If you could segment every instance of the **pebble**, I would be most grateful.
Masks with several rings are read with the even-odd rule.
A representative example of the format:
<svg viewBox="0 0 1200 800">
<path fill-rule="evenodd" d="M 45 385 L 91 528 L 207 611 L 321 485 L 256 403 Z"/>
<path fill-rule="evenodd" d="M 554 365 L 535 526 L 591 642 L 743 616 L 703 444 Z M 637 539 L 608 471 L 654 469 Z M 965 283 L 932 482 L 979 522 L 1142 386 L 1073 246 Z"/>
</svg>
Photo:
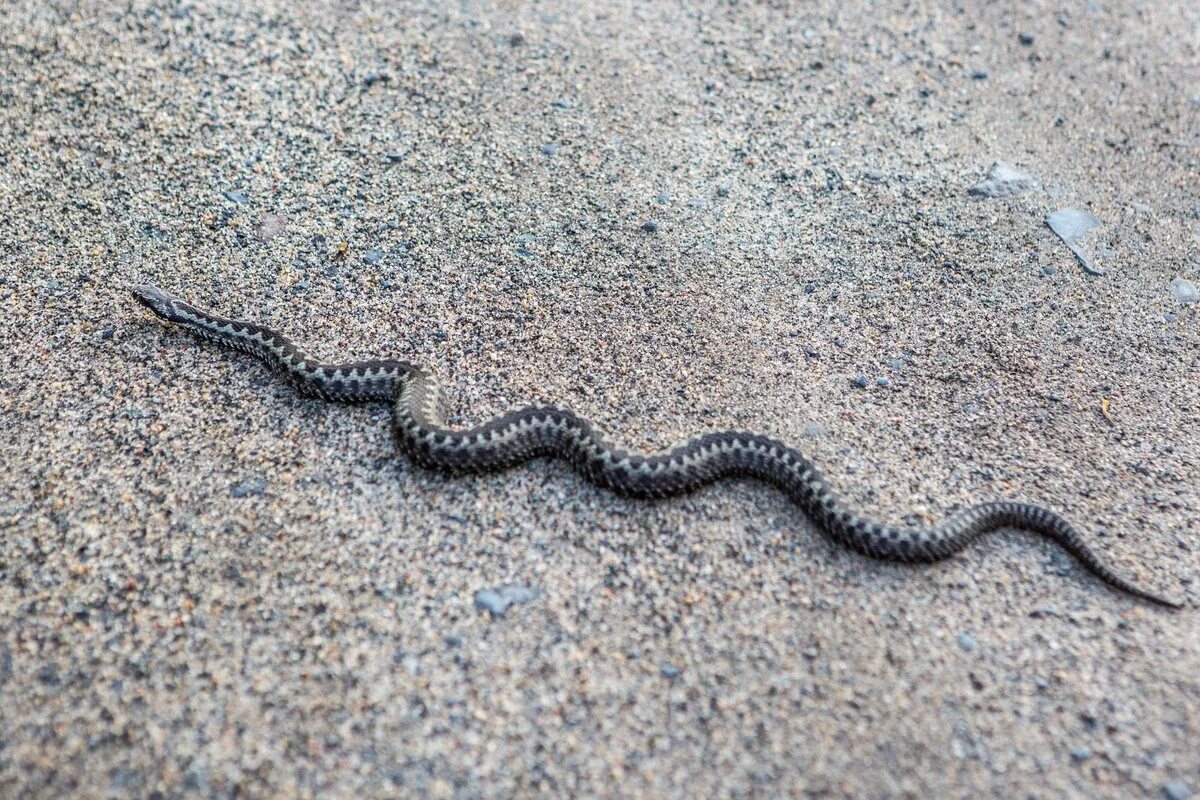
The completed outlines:
<svg viewBox="0 0 1200 800">
<path fill-rule="evenodd" d="M 992 198 L 1010 197 L 1019 195 L 1035 187 L 1037 183 L 1035 178 L 1028 174 L 1016 169 L 1001 161 L 996 161 L 992 165 L 984 181 L 968 189 L 968 195 Z"/>
<path fill-rule="evenodd" d="M 1092 752 L 1089 747 L 1085 746 L 1074 749 L 1071 753 L 1072 760 L 1079 762 L 1087 760 L 1091 758 Z"/>
<path fill-rule="evenodd" d="M 1193 303 L 1200 300 L 1200 295 L 1195 284 L 1191 281 L 1182 277 L 1177 277 L 1171 281 L 1170 287 L 1172 296 L 1177 300 L 1184 303 Z"/>
<path fill-rule="evenodd" d="M 664 664 L 661 668 L 661 672 L 662 676 L 671 679 L 677 678 L 681 674 L 681 670 L 676 666 L 669 664 Z"/>
<path fill-rule="evenodd" d="M 886 178 L 886 174 L 884 171 L 877 169 L 871 169 L 866 171 L 865 176 L 867 180 L 874 182 L 883 182 Z"/>
<path fill-rule="evenodd" d="M 274 214 L 265 214 L 261 220 L 255 231 L 255 236 L 264 243 L 269 243 L 285 231 L 287 226 L 287 221 L 285 217 Z"/>
<path fill-rule="evenodd" d="M 383 259 L 385 254 L 382 250 L 373 249 L 365 252 L 362 257 L 363 263 L 372 266 L 378 265 Z"/>
<path fill-rule="evenodd" d="M 886 376 L 879 376 L 876 380 L 876 385 L 883 387 L 890 385 L 890 379 Z"/>
<path fill-rule="evenodd" d="M 1048 215 L 1045 219 L 1046 224 L 1057 234 L 1073 253 L 1086 272 L 1098 276 L 1105 275 L 1104 271 L 1093 264 L 1090 258 L 1078 245 L 1078 240 L 1089 232 L 1102 226 L 1101 222 L 1089 212 L 1072 209 L 1062 209 Z"/>
<path fill-rule="evenodd" d="M 869 381 L 867 376 L 861 374 L 853 379 L 853 385 L 859 388 L 865 388 L 869 385 Z"/>
<path fill-rule="evenodd" d="M 960 632 L 957 637 L 957 643 L 963 650 L 969 652 L 974 650 L 976 646 L 976 641 L 972 635 L 966 632 Z"/>
<path fill-rule="evenodd" d="M 1193 791 L 1191 787 L 1182 781 L 1176 780 L 1172 780 L 1163 785 L 1162 790 L 1162 795 L 1169 800 L 1190 800 L 1193 795 Z"/>
<path fill-rule="evenodd" d="M 648 220 L 643 223 L 641 227 L 644 232 L 653 233 L 659 230 L 659 223 L 654 220 Z"/>
<path fill-rule="evenodd" d="M 818 422 L 810 421 L 804 425 L 803 431 L 803 435 L 808 438 L 820 438 L 826 434 L 826 430 L 825 426 Z"/>
<path fill-rule="evenodd" d="M 552 157 L 556 155 L 562 147 L 563 145 L 559 143 L 545 143 L 540 146 L 540 152 L 547 157 Z"/>
<path fill-rule="evenodd" d="M 730 187 L 722 185 L 717 188 L 716 192 L 719 197 L 728 197 L 730 194 Z"/>
<path fill-rule="evenodd" d="M 231 191 L 224 191 L 223 196 L 230 201 L 239 204 L 245 204 L 249 203 L 249 198 L 244 192 L 229 190 Z"/>
<path fill-rule="evenodd" d="M 512 605 L 528 603 L 540 597 L 540 591 L 534 588 L 520 585 L 506 585 L 500 587 L 485 589 L 476 593 L 474 600 L 476 608 L 487 611 L 494 617 L 504 616 Z"/>
<path fill-rule="evenodd" d="M 986 80 L 989 76 L 988 72 L 983 70 L 976 70 L 971 75 L 972 79 L 979 80 Z"/>
<path fill-rule="evenodd" d="M 230 495 L 236 498 L 242 498 L 252 496 L 259 496 L 263 495 L 268 484 L 267 479 L 261 476 L 257 476 L 236 484 L 230 488 Z"/>
<path fill-rule="evenodd" d="M 1034 44 L 1035 38 L 1032 34 L 1026 33 L 1020 33 L 1018 36 L 1018 41 L 1023 45 L 1028 46 Z"/>
</svg>

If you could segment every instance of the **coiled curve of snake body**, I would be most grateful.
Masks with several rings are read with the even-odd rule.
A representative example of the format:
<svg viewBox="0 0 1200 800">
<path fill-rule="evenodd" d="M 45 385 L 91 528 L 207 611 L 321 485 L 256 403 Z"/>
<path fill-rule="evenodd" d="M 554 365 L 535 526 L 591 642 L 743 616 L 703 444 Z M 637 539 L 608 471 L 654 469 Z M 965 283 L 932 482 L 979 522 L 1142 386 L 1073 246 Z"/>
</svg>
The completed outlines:
<svg viewBox="0 0 1200 800">
<path fill-rule="evenodd" d="M 278 332 L 256 324 L 228 319 L 200 309 L 151 285 L 135 287 L 132 294 L 159 317 L 226 346 L 253 354 L 293 380 L 304 393 L 339 402 L 393 401 L 395 434 L 403 450 L 421 465 L 458 473 L 496 471 L 544 456 L 560 457 L 591 483 L 629 497 L 656 498 L 682 494 L 730 476 L 749 476 L 779 487 L 834 539 L 869 557 L 899 562 L 931 562 L 956 554 L 981 535 L 1009 527 L 1031 530 L 1054 540 L 1106 583 L 1131 595 L 1164 606 L 1179 608 L 1179 603 L 1139 587 L 1106 565 L 1065 518 L 1039 505 L 1008 501 L 983 503 L 958 511 L 934 525 L 902 527 L 882 524 L 853 513 L 836 496 L 812 463 L 795 449 L 766 435 L 739 431 L 709 432 L 657 454 L 630 453 L 607 443 L 587 420 L 559 406 L 531 406 L 512 411 L 472 428 L 454 429 L 446 426 L 442 393 L 434 377 L 424 368 L 399 360 L 377 360 L 331 365 L 317 362 Z"/>
</svg>

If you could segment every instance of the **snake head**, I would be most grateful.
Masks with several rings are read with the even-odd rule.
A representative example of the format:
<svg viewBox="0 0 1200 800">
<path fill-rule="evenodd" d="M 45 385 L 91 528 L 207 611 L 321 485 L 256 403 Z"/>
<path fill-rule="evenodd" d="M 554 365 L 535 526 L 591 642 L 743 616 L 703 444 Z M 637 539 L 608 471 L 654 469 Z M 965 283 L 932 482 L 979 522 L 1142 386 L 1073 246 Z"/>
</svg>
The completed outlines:
<svg viewBox="0 0 1200 800">
<path fill-rule="evenodd" d="M 176 315 L 176 299 L 160 289 L 152 285 L 137 285 L 131 291 L 135 299 L 147 307 L 159 317 L 170 320 Z"/>
</svg>

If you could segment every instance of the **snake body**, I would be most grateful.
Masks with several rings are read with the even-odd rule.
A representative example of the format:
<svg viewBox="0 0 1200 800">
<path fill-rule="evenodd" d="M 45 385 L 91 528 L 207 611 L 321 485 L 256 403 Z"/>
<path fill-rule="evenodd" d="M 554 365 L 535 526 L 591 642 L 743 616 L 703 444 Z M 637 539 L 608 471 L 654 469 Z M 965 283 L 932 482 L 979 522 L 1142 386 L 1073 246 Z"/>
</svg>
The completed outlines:
<svg viewBox="0 0 1200 800">
<path fill-rule="evenodd" d="M 754 432 L 726 431 L 705 434 L 653 455 L 627 452 L 605 441 L 590 422 L 565 408 L 546 405 L 525 406 L 471 428 L 455 429 L 446 425 L 442 392 L 433 374 L 418 365 L 398 360 L 377 360 L 325 365 L 310 357 L 281 333 L 253 323 L 228 319 L 198 308 L 151 285 L 133 288 L 134 297 L 161 318 L 220 344 L 255 355 L 292 380 L 303 392 L 332 401 L 356 403 L 377 401 L 394 402 L 394 431 L 402 449 L 420 465 L 456 473 L 492 472 L 546 456 L 562 458 L 591 483 L 629 497 L 658 498 L 686 493 L 725 478 L 745 475 L 779 487 L 835 540 L 867 556 L 890 561 L 929 562 L 948 558 L 982 535 L 1007 527 L 1031 530 L 1054 540 L 1106 583 L 1133 596 L 1167 607 L 1181 607 L 1178 602 L 1141 588 L 1117 573 L 1089 547 L 1077 530 L 1058 513 L 1036 504 L 1007 501 L 982 503 L 957 511 L 934 525 L 897 527 L 862 517 L 843 504 L 807 457 L 776 439 Z"/>
</svg>

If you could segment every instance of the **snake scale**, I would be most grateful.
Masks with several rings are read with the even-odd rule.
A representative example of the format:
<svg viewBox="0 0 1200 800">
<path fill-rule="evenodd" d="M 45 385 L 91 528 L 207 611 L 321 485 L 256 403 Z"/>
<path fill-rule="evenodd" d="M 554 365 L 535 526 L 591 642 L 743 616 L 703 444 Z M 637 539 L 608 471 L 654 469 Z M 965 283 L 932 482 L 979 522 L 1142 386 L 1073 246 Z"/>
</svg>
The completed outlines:
<svg viewBox="0 0 1200 800">
<path fill-rule="evenodd" d="M 1167 607 L 1180 608 L 1181 603 L 1141 588 L 1112 570 L 1086 543 L 1078 531 L 1059 514 L 1036 504 L 1006 501 L 982 503 L 960 510 L 934 525 L 904 527 L 882 524 L 854 513 L 838 499 L 810 460 L 793 448 L 773 438 L 752 432 L 726 431 L 704 434 L 664 451 L 651 454 L 629 453 L 606 442 L 589 421 L 562 407 L 538 405 L 517 409 L 468 429 L 447 428 L 441 391 L 435 377 L 423 367 L 399 360 L 377 360 L 325 365 L 311 358 L 281 333 L 253 323 L 228 319 L 198 308 L 153 286 L 134 287 L 134 297 L 161 318 L 218 343 L 255 355 L 294 381 L 304 393 L 339 402 L 393 401 L 395 434 L 403 450 L 420 465 L 454 473 L 487 472 L 512 467 L 537 457 L 560 457 L 591 483 L 629 497 L 658 498 L 685 493 L 722 479 L 739 476 L 755 478 L 780 488 L 835 540 L 869 557 L 899 562 L 931 562 L 952 556 L 978 537 L 1003 528 L 1028 529 L 1054 540 L 1106 583 L 1133 596 Z"/>
</svg>

